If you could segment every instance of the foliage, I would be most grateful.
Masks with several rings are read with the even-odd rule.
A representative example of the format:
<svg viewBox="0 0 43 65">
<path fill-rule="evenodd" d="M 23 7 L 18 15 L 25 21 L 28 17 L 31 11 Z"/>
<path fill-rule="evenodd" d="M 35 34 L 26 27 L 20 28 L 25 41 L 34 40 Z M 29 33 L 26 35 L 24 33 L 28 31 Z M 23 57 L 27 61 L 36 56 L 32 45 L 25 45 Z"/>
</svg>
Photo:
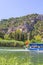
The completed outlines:
<svg viewBox="0 0 43 65">
<path fill-rule="evenodd" d="M 9 35 L 6 36 L 5 34 L 6 38 L 8 36 L 8 40 L 10 37 L 11 41 L 12 39 L 15 40 L 23 41 L 27 40 L 27 33 L 23 32 L 20 30 L 16 30 L 15 32 L 11 32 Z"/>
<path fill-rule="evenodd" d="M 9 39 L 9 35 L 7 34 L 5 34 L 4 39 L 8 40 Z"/>
<path fill-rule="evenodd" d="M 32 33 L 32 31 L 30 31 L 29 39 L 32 40 L 34 37 Z"/>
<path fill-rule="evenodd" d="M 36 41 L 37 40 L 33 39 L 32 38 L 31 43 L 36 43 Z"/>
<path fill-rule="evenodd" d="M 34 37 L 37 42 L 41 42 L 41 36 L 39 35 L 38 35 L 34 36 Z"/>
<path fill-rule="evenodd" d="M 4 34 L 4 32 L 0 32 L 0 38 L 4 39 L 5 32 Z"/>
<path fill-rule="evenodd" d="M 1 41 L 0 44 L 3 44 L 4 46 L 8 46 L 9 45 L 9 46 L 21 46 L 21 45 L 24 45 L 24 43 L 21 42 L 21 41 L 24 41 L 24 42 L 28 40 L 31 41 L 30 43 L 32 43 L 32 42 L 43 42 L 41 41 L 43 39 L 43 15 L 39 15 L 39 14 L 31 14 L 26 16 L 18 17 L 17 18 L 14 18 L 13 17 L 8 19 L 3 19 L 0 21 L 0 40 L 2 40 L 3 39 L 4 41 Z M 27 32 L 24 31 L 24 30 L 21 31 L 19 28 L 22 28 L 25 27 L 26 30 L 27 30 Z M 12 40 L 17 40 L 15 42 L 7 42 Z M 9 33 L 8 30 L 12 30 Z M 28 33 L 29 33 L 29 36 Z M 5 42 L 6 39 L 6 42 Z M 9 40 L 7 41 L 7 40 Z M 18 41 L 20 41 L 18 42 Z M 14 29 L 14 30 L 13 30 Z"/>
<path fill-rule="evenodd" d="M 11 40 L 0 40 L 0 46 L 2 47 L 6 47 L 4 46 L 9 47 L 22 47 L 24 44 L 25 43 L 21 41 Z"/>
</svg>

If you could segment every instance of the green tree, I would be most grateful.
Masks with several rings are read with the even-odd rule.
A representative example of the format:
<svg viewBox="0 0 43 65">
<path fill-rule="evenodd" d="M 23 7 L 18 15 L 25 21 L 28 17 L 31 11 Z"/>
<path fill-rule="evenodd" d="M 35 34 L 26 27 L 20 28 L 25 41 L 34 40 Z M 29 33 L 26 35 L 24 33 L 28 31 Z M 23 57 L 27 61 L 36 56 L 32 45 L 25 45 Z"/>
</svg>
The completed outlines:
<svg viewBox="0 0 43 65">
<path fill-rule="evenodd" d="M 11 39 L 15 39 L 15 32 L 11 32 L 9 35 L 10 40 Z"/>
<path fill-rule="evenodd" d="M 41 42 L 41 37 L 38 33 L 38 35 L 34 36 L 34 38 L 36 41 L 37 42 Z"/>
<path fill-rule="evenodd" d="M 33 39 L 33 35 L 31 30 L 30 32 L 29 39 L 32 40 Z"/>
<path fill-rule="evenodd" d="M 9 38 L 10 40 L 9 34 L 5 34 L 4 37 L 4 39 L 8 40 Z"/>
<path fill-rule="evenodd" d="M 4 32 L 0 32 L 0 38 L 4 39 L 5 32 L 4 34 Z"/>
</svg>

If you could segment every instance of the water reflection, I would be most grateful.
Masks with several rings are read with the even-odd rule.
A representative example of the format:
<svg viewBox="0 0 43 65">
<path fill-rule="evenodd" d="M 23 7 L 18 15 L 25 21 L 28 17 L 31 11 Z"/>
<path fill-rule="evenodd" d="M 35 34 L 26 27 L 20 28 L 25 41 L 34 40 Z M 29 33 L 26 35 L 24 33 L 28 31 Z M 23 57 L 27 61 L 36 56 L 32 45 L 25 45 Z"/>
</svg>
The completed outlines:
<svg viewBox="0 0 43 65">
<path fill-rule="evenodd" d="M 39 52 L 34 50 L 35 51 L 30 51 L 30 57 L 31 61 L 33 64 L 34 65 L 43 65 L 43 52 Z"/>
<path fill-rule="evenodd" d="M 30 50 L 30 51 L 7 51 L 5 50 L 5 51 L 2 51 L 2 50 L 0 51 L 0 63 L 1 63 L 1 65 L 4 65 L 4 64 L 2 64 L 3 62 L 2 61 L 4 60 L 4 63 L 7 63 L 6 65 L 9 65 L 9 63 L 10 63 L 10 65 L 11 65 L 12 62 L 12 65 L 15 65 L 16 64 L 16 61 L 18 64 L 19 65 L 20 62 L 20 65 L 43 65 L 43 52 L 40 51 L 39 53 L 38 51 L 35 50 Z M 16 60 L 13 60 L 16 59 Z M 14 64 L 15 61 L 15 64 Z M 8 60 L 10 60 L 8 61 Z M 12 61 L 11 60 L 12 60 Z M 11 61 L 11 62 L 10 62 Z M 8 63 L 9 62 L 9 63 Z"/>
</svg>

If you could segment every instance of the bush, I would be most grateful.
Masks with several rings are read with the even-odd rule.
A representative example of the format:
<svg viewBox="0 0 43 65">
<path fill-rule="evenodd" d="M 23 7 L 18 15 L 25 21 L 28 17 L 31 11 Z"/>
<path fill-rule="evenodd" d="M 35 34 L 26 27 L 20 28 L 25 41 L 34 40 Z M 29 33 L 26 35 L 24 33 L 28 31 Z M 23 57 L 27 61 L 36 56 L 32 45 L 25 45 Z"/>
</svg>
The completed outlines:
<svg viewBox="0 0 43 65">
<path fill-rule="evenodd" d="M 10 40 L 0 40 L 0 46 L 5 47 L 17 47 L 15 46 L 19 47 L 18 46 L 20 47 L 24 45 L 24 42 L 20 41 Z"/>
<path fill-rule="evenodd" d="M 31 42 L 32 43 L 36 43 L 36 40 L 32 39 Z"/>
<path fill-rule="evenodd" d="M 16 46 L 22 47 L 24 44 L 24 42 L 20 41 L 16 41 Z"/>
<path fill-rule="evenodd" d="M 39 34 L 35 36 L 34 35 L 34 39 L 37 41 L 35 42 L 39 42 L 40 43 L 42 38 L 41 37 Z"/>
<path fill-rule="evenodd" d="M 9 39 L 9 34 L 5 34 L 4 37 L 4 39 L 9 40 L 10 38 Z"/>
</svg>

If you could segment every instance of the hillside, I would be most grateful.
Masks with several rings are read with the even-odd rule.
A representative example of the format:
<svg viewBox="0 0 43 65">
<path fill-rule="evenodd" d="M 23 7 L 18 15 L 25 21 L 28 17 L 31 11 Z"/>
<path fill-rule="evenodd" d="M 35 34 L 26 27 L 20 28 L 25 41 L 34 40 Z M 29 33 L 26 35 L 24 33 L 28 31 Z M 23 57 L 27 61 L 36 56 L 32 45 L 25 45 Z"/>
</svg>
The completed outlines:
<svg viewBox="0 0 43 65">
<path fill-rule="evenodd" d="M 35 25 L 39 26 L 38 25 L 41 25 L 43 29 L 43 26 L 42 25 L 43 25 L 43 15 L 39 15 L 39 14 L 30 14 L 31 15 L 23 16 L 23 17 L 14 18 L 13 17 L 8 19 L 3 19 L 0 21 L 0 30 L 6 32 L 9 30 L 15 31 L 17 29 L 21 28 L 22 29 L 24 28 L 24 30 L 27 29 L 27 32 L 28 32 L 34 29 Z M 38 22 L 40 23 L 38 24 Z M 40 21 L 40 22 L 39 22 Z M 38 24 L 38 25 L 37 24 Z M 42 25 L 41 24 L 42 24 Z"/>
<path fill-rule="evenodd" d="M 32 33 L 33 38 L 34 36 L 39 34 L 40 35 L 41 35 L 43 39 L 43 15 L 39 14 L 30 14 L 25 16 L 14 18 L 13 17 L 8 19 L 2 19 L 0 22 L 0 32 L 3 32 L 5 34 L 10 34 L 11 32 L 15 32 L 16 30 L 20 30 L 24 33 L 28 33 L 27 34 L 29 33 L 29 36 L 31 31 Z"/>
</svg>

